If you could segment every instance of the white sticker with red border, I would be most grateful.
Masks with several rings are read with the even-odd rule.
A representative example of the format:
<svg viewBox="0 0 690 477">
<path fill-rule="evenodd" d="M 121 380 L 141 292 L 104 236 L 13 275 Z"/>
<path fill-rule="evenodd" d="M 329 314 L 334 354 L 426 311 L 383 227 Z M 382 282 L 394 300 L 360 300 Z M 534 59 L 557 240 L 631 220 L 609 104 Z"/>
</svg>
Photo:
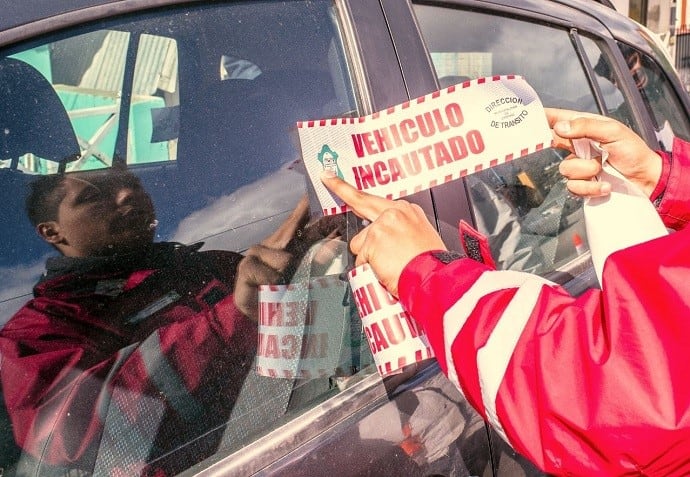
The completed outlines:
<svg viewBox="0 0 690 477">
<path fill-rule="evenodd" d="M 368 342 L 379 373 L 383 377 L 401 372 L 405 366 L 435 357 L 429 344 L 428 339 L 424 331 L 404 309 L 397 299 L 391 295 L 380 283 L 367 263 L 348 271 L 348 278 L 352 291 L 352 295 L 360 315 L 364 332 Z"/>
<path fill-rule="evenodd" d="M 277 378 L 300 379 L 311 379 L 330 376 L 334 374 L 340 358 L 345 329 L 345 321 L 343 317 L 343 300 L 348 284 L 334 275 L 315 278 L 307 283 L 297 283 L 286 285 L 260 285 L 259 290 L 259 309 L 258 342 L 256 369 L 257 374 Z"/>
<path fill-rule="evenodd" d="M 356 118 L 339 118 L 297 122 L 297 126 L 305 164 L 325 215 L 332 215 L 345 212 L 347 207 L 327 191 L 320 181 L 321 171 L 328 170 L 360 190 L 392 199 L 397 199 L 549 147 L 553 139 L 539 96 L 521 76 L 506 75 L 481 78 L 452 86 L 370 115 Z"/>
</svg>

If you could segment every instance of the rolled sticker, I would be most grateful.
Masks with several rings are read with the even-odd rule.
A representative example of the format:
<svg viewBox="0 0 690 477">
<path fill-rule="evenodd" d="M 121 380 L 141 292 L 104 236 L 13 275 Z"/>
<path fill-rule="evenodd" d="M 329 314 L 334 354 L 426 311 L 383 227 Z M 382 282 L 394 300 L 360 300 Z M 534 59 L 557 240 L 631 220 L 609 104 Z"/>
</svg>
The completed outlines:
<svg viewBox="0 0 690 477">
<path fill-rule="evenodd" d="M 263 285 L 259 287 L 259 315 L 256 371 L 259 375 L 279 378 L 298 379 L 311 379 L 333 375 L 341 354 L 345 321 L 343 317 L 343 299 L 347 284 L 336 275 L 313 279 L 308 283 L 298 283 L 286 285 Z"/>
<path fill-rule="evenodd" d="M 397 299 L 392 296 L 380 283 L 370 267 L 365 264 L 350 271 L 348 277 L 353 297 L 360 315 L 365 335 L 369 343 L 374 360 L 380 374 L 386 376 L 400 372 L 406 366 L 430 358 L 434 356 L 426 335 L 413 319 L 403 308 Z"/>
<path fill-rule="evenodd" d="M 603 272 L 604 264 L 609 255 L 619 250 L 669 234 L 665 226 L 654 206 L 645 193 L 636 185 L 626 178 L 608 162 L 608 153 L 599 143 L 586 139 L 572 140 L 576 154 L 585 160 L 601 155 L 602 169 L 596 179 L 611 183 L 611 192 L 606 196 L 585 198 L 583 210 L 588 241 L 592 256 L 593 265 L 600 285 L 603 287 Z"/>
</svg>

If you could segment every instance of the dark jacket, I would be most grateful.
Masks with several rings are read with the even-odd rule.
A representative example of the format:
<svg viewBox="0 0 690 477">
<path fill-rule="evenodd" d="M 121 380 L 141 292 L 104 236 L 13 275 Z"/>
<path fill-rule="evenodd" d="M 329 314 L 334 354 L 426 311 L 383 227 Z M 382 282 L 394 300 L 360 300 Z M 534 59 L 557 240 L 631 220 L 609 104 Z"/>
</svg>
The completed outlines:
<svg viewBox="0 0 690 477">
<path fill-rule="evenodd" d="M 81 259 L 58 257 L 48 260 L 46 273 L 34 290 L 34 297 L 0 330 L 0 343 L 2 388 L 16 439 L 33 474 L 58 475 L 69 469 L 111 475 L 118 467 L 124 475 L 156 472 L 155 467 L 146 471 L 143 463 L 164 460 L 165 453 L 204 434 L 207 442 L 199 443 L 195 452 L 201 455 L 214 452 L 213 431 L 226 421 L 245 378 L 252 365 L 257 341 L 255 324 L 236 310 L 231 295 L 240 254 L 218 251 L 199 252 L 200 245 L 190 247 L 171 243 L 158 243 L 130 256 Z"/>
</svg>

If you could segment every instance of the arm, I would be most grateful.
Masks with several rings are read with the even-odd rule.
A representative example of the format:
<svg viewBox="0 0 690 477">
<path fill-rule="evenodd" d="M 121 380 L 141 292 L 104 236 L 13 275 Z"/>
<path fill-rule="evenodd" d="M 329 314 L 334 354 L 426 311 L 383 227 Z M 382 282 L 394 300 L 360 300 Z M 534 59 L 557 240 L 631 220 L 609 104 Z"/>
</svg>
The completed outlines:
<svg viewBox="0 0 690 477">
<path fill-rule="evenodd" d="M 465 394 L 469 401 L 509 443 L 548 473 L 580 475 L 616 475 L 636 471 L 651 475 L 686 475 L 690 470 L 686 452 L 690 441 L 690 387 L 686 375 L 687 351 L 683 331 L 687 326 L 690 301 L 679 296 L 690 269 L 690 258 L 686 251 L 688 233 L 682 232 L 613 254 L 605 275 L 606 294 L 593 290 L 576 299 L 557 286 L 538 277 L 520 272 L 496 272 L 466 258 L 444 265 L 428 253 L 418 256 L 405 268 L 399 282 L 400 301 L 425 328 L 442 369 Z M 659 262 L 645 263 L 652 252 L 669 272 L 657 279 Z"/>
<path fill-rule="evenodd" d="M 369 262 L 381 282 L 425 328 L 441 367 L 466 395 L 470 403 L 519 451 L 548 473 L 576 475 L 614 475 L 642 473 L 649 475 L 688 475 L 687 449 L 690 442 L 690 383 L 687 379 L 687 349 L 684 335 L 690 303 L 683 293 L 690 268 L 690 256 L 687 252 L 688 231 L 682 231 L 611 254 L 603 279 L 606 291 L 591 290 L 576 299 L 556 285 L 534 275 L 510 271 L 495 271 L 465 258 L 446 265 L 434 257 L 434 250 L 444 250 L 443 244 L 419 208 L 404 201 L 390 201 L 363 193 L 334 177 L 322 177 L 324 184 L 346 202 L 356 214 L 374 222 L 353 238 L 350 246 L 359 263 Z"/>
</svg>

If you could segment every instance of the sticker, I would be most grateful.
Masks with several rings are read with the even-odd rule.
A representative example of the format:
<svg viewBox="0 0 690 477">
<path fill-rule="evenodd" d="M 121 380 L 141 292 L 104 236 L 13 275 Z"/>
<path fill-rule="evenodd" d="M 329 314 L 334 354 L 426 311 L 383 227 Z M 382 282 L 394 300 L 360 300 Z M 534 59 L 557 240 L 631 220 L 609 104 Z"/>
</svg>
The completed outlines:
<svg viewBox="0 0 690 477">
<path fill-rule="evenodd" d="M 345 331 L 345 321 L 343 317 L 343 299 L 348 284 L 335 275 L 313 279 L 308 283 L 298 283 L 286 285 L 260 285 L 259 290 L 259 315 L 256 369 L 257 374 L 277 378 L 300 379 L 312 379 L 320 377 L 328 377 L 334 374 L 339 362 Z"/>
<path fill-rule="evenodd" d="M 435 357 L 426 335 L 411 316 L 403 308 L 397 299 L 392 296 L 380 283 L 367 263 L 350 271 L 348 275 L 353 297 L 361 318 L 365 336 L 368 340 L 375 363 L 381 376 L 387 376 L 401 372 L 405 366 Z"/>
<path fill-rule="evenodd" d="M 520 76 L 494 76 L 461 83 L 364 117 L 297 122 L 302 154 L 307 170 L 325 215 L 331 215 L 347 211 L 343 202 L 330 194 L 320 181 L 320 176 L 326 169 L 361 190 L 391 199 L 397 199 L 524 156 L 551 146 L 552 136 L 542 105 L 535 91 Z"/>
</svg>

